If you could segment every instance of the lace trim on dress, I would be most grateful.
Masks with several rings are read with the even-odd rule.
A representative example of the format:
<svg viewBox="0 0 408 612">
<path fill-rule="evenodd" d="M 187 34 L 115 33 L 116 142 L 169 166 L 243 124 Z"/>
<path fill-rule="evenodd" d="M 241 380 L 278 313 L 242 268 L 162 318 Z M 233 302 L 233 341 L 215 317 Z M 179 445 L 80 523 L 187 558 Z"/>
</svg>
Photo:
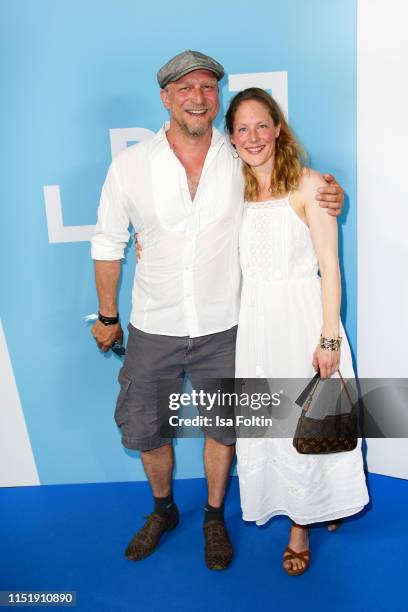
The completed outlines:
<svg viewBox="0 0 408 612">
<path fill-rule="evenodd" d="M 249 209 L 260 209 L 277 208 L 286 207 L 289 203 L 289 194 L 283 198 L 258 202 L 245 202 L 245 207 Z"/>
</svg>

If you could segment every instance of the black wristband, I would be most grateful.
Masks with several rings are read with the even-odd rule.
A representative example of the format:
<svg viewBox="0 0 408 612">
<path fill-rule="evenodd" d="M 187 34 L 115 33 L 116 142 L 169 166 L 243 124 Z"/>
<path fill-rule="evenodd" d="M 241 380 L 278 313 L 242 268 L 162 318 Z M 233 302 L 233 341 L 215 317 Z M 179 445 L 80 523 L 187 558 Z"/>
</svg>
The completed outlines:
<svg viewBox="0 0 408 612">
<path fill-rule="evenodd" d="M 98 320 L 106 326 L 113 325 L 119 323 L 119 313 L 117 313 L 116 317 L 109 317 L 102 315 L 99 311 L 98 314 Z"/>
</svg>

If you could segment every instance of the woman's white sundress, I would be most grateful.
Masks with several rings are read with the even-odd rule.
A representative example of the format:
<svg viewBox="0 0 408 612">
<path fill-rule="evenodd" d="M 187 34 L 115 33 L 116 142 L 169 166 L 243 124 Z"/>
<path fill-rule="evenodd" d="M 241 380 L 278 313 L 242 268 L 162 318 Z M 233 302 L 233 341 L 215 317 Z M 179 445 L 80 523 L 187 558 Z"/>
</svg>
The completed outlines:
<svg viewBox="0 0 408 612">
<path fill-rule="evenodd" d="M 279 200 L 246 204 L 240 234 L 240 258 L 243 276 L 243 281 L 236 353 L 236 376 L 245 378 L 311 378 L 314 374 L 312 359 L 322 328 L 321 280 L 318 274 L 318 264 L 309 229 L 293 209 L 288 196 Z M 237 462 L 243 519 L 262 525 L 275 515 L 283 514 L 300 524 L 331 520 L 357 513 L 369 502 L 360 443 L 354 451 L 329 455 L 302 455 L 297 452 L 289 438 L 238 438 L 237 443 Z M 341 326 L 342 341 L 340 368 L 343 377 L 351 379 L 354 375 L 350 350 L 344 331 Z"/>
</svg>

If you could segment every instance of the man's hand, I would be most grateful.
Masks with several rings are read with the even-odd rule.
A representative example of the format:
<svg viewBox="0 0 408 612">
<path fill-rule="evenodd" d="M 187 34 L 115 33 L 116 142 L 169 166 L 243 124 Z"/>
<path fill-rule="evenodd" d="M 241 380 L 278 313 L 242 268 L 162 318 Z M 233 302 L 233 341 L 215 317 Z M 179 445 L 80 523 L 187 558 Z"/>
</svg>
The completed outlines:
<svg viewBox="0 0 408 612">
<path fill-rule="evenodd" d="M 344 202 L 344 191 L 331 174 L 324 174 L 323 177 L 327 183 L 327 187 L 320 187 L 317 192 L 316 199 L 319 200 L 319 205 L 327 209 L 328 214 L 334 216 L 338 216 L 341 214 Z"/>
<path fill-rule="evenodd" d="M 121 345 L 123 341 L 123 331 L 121 327 L 120 323 L 113 325 L 105 325 L 100 321 L 98 319 L 91 329 L 92 334 L 96 341 L 99 349 L 103 352 L 107 352 L 116 340 Z"/>
<path fill-rule="evenodd" d="M 141 258 L 142 252 L 142 247 L 140 242 L 139 233 L 136 232 L 135 235 L 135 249 L 137 262 L 139 262 Z"/>
<path fill-rule="evenodd" d="M 117 289 L 120 274 L 121 264 L 120 260 L 107 261 L 103 260 L 95 260 L 95 276 L 98 295 L 99 312 L 108 317 L 116 317 L 118 312 L 116 299 Z M 116 340 L 121 344 L 123 339 L 123 331 L 119 323 L 112 325 L 104 325 L 101 321 L 97 320 L 91 330 L 100 350 L 106 353 Z"/>
</svg>

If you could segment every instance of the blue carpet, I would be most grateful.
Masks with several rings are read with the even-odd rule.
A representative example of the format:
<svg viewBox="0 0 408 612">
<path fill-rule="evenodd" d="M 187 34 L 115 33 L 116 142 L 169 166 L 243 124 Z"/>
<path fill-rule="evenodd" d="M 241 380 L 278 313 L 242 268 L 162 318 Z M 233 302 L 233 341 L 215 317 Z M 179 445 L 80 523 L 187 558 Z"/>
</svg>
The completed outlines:
<svg viewBox="0 0 408 612">
<path fill-rule="evenodd" d="M 308 572 L 301 577 L 288 577 L 281 568 L 281 554 L 287 542 L 289 520 L 279 516 L 262 529 L 241 520 L 237 479 L 233 478 L 229 489 L 226 513 L 235 550 L 233 565 L 226 572 L 210 572 L 203 563 L 202 507 L 206 496 L 205 482 L 200 479 L 175 481 L 175 496 L 181 512 L 181 521 L 178 528 L 164 537 L 158 550 L 142 562 L 128 562 L 122 554 L 127 542 L 143 522 L 143 516 L 151 511 L 148 483 L 122 483 L 31 487 L 0 490 L 0 590 L 73 590 L 77 592 L 77 610 L 95 612 L 176 610 L 241 611 L 281 610 L 290 612 L 380 610 L 400 611 L 408 609 L 406 598 L 407 581 L 405 560 L 408 541 L 406 514 L 408 503 L 408 482 L 371 474 L 369 480 L 372 502 L 370 508 L 358 518 L 348 519 L 337 533 L 330 534 L 322 527 L 312 529 L 312 561 Z"/>
</svg>

